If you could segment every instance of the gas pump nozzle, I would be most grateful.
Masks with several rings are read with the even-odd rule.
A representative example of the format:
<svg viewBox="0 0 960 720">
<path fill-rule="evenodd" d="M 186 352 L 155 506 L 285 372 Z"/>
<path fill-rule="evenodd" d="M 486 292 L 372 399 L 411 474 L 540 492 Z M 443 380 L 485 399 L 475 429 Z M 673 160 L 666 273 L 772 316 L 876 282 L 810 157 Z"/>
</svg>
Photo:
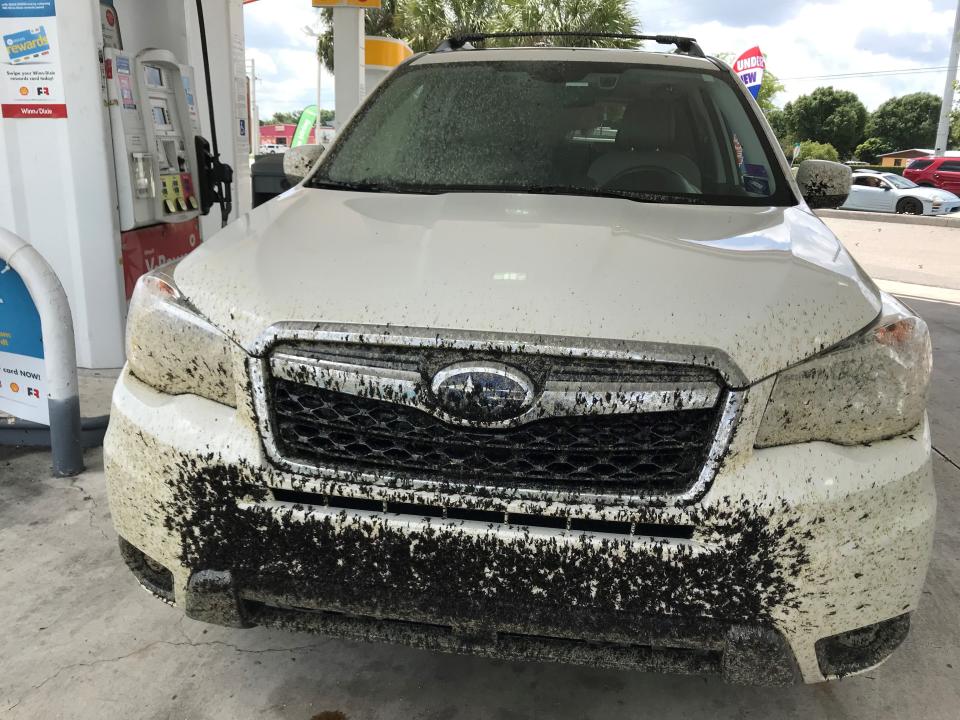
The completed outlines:
<svg viewBox="0 0 960 720">
<path fill-rule="evenodd" d="M 199 169 L 199 186 L 200 208 L 203 215 L 208 215 L 213 205 L 218 204 L 221 209 L 222 226 L 226 226 L 232 209 L 232 200 L 233 168 L 228 164 L 220 162 L 219 155 L 214 154 L 208 141 L 201 136 L 196 136 L 196 153 Z"/>
</svg>

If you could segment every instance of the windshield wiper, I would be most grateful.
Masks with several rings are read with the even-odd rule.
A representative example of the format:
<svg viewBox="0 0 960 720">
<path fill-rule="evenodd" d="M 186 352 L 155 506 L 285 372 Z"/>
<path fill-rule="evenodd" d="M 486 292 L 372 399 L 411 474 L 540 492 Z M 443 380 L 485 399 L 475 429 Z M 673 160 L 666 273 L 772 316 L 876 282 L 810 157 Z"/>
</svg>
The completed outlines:
<svg viewBox="0 0 960 720">
<path fill-rule="evenodd" d="M 633 191 L 598 188 L 594 189 L 565 186 L 535 186 L 516 191 L 532 194 L 547 194 L 618 198 L 650 203 L 680 203 L 701 205 L 706 204 L 704 199 L 698 196 L 685 194 L 642 191 Z"/>
<path fill-rule="evenodd" d="M 324 189 L 341 190 L 363 192 L 390 192 L 390 189 L 379 184 L 370 182 L 352 182 L 321 180 L 314 179 L 309 183 L 308 187 L 319 189 Z"/>
<path fill-rule="evenodd" d="M 372 182 L 336 181 L 314 179 L 310 184 L 310 188 L 363 192 L 434 195 L 449 193 L 513 193 L 563 195 L 616 198 L 648 203 L 706 204 L 705 200 L 698 196 L 684 194 L 585 188 L 558 185 L 554 186 L 469 185 L 396 185 Z"/>
</svg>

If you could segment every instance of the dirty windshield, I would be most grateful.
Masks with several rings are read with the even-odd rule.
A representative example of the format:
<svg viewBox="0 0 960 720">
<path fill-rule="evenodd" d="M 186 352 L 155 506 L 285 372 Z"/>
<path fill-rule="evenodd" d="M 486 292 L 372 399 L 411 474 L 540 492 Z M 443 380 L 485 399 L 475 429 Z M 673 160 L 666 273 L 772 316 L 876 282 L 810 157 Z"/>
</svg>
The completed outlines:
<svg viewBox="0 0 960 720">
<path fill-rule="evenodd" d="M 735 205 L 790 205 L 795 203 L 756 118 L 731 78 L 722 73 L 628 63 L 547 62 L 543 61 L 484 62 L 474 61 L 413 65 L 401 70 L 385 83 L 337 143 L 310 182 L 312 187 L 380 192 L 442 193 L 447 192 L 529 192 L 624 197 L 643 201 Z"/>
</svg>

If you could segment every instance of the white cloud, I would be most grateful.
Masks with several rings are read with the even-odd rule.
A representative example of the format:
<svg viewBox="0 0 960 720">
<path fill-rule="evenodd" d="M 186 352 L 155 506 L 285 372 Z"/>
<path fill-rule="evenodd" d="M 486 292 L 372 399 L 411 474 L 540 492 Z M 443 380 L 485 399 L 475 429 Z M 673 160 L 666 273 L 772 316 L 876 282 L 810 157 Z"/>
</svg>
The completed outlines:
<svg viewBox="0 0 960 720">
<path fill-rule="evenodd" d="M 738 53 L 757 44 L 767 55 L 768 68 L 782 79 L 787 89 L 775 99 L 781 105 L 824 84 L 856 92 L 870 110 L 893 96 L 917 91 L 942 92 L 945 72 L 858 78 L 808 78 L 816 76 L 946 65 L 945 54 L 956 8 L 954 0 L 818 0 L 779 0 L 770 3 L 751 0 L 632 0 L 646 31 L 696 36 L 707 53 Z M 274 112 L 299 109 L 315 101 L 316 87 L 315 40 L 304 33 L 303 26 L 317 26 L 318 14 L 306 0 L 260 0 L 244 7 L 248 56 L 256 59 L 259 78 L 258 98 L 262 116 L 267 117 Z M 334 78 L 325 71 L 322 83 L 324 107 L 333 108 Z"/>
<path fill-rule="evenodd" d="M 301 110 L 308 105 L 316 103 L 317 65 L 315 50 L 316 40 L 305 32 L 304 28 L 318 28 L 319 12 L 310 7 L 308 0 L 260 0 L 244 7 L 247 58 L 255 60 L 258 79 L 257 98 L 261 118 L 267 119 L 276 112 Z M 321 87 L 323 108 L 332 109 L 334 105 L 334 77 L 324 69 Z"/>
<path fill-rule="evenodd" d="M 955 4 L 942 0 L 833 0 L 814 2 L 751 3 L 738 1 L 722 3 L 706 0 L 678 3 L 673 0 L 634 0 L 634 6 L 647 32 L 694 35 L 708 54 L 727 52 L 737 54 L 757 44 L 767 55 L 767 68 L 784 80 L 787 89 L 775 99 L 781 105 L 824 84 L 856 92 L 870 110 L 892 96 L 918 91 L 942 92 L 945 72 L 861 78 L 798 79 L 816 76 L 946 65 L 946 50 L 954 18 Z M 935 58 L 936 47 L 943 47 L 943 57 Z M 879 40 L 886 36 L 894 40 L 885 44 Z"/>
</svg>

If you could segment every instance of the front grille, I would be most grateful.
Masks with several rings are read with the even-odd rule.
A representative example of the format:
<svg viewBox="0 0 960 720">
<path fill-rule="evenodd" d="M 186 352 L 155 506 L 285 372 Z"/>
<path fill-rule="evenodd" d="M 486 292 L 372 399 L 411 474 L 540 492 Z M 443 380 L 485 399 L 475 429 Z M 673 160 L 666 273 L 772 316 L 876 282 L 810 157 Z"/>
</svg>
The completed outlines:
<svg viewBox="0 0 960 720">
<path fill-rule="evenodd" d="M 282 457 L 327 469 L 411 477 L 458 483 L 476 483 L 527 488 L 647 495 L 682 494 L 694 485 L 706 461 L 716 433 L 722 400 L 714 407 L 643 413 L 549 417 L 508 428 L 470 428 L 449 424 L 418 408 L 335 391 L 276 377 L 269 381 L 274 440 Z"/>
</svg>

